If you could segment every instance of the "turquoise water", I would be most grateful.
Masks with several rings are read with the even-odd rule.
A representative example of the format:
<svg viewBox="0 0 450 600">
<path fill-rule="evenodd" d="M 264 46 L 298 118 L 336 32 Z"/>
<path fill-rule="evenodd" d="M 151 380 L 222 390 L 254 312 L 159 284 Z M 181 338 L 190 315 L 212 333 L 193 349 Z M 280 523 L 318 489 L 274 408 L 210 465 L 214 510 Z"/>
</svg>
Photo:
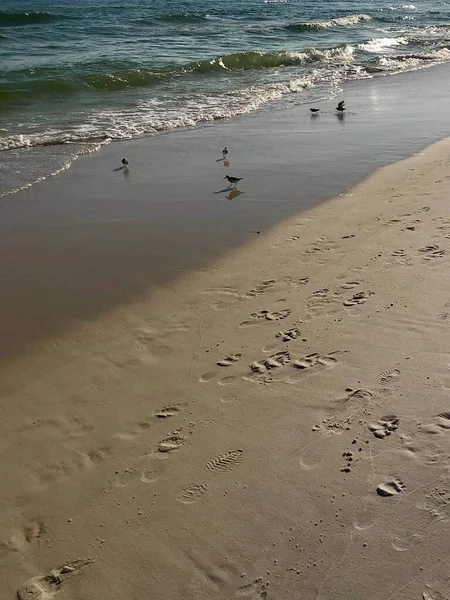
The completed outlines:
<svg viewBox="0 0 450 600">
<path fill-rule="evenodd" d="M 230 0 L 77 0 L 73 1 L 2 0 L 0 7 L 0 175 L 2 180 L 0 194 L 37 180 L 68 166 L 74 157 L 115 140 L 128 139 L 233 116 L 260 109 L 278 108 L 295 103 L 310 102 L 335 95 L 344 81 L 412 70 L 450 60 L 450 3 L 421 0 L 407 5 L 388 0 L 372 1 Z"/>
</svg>

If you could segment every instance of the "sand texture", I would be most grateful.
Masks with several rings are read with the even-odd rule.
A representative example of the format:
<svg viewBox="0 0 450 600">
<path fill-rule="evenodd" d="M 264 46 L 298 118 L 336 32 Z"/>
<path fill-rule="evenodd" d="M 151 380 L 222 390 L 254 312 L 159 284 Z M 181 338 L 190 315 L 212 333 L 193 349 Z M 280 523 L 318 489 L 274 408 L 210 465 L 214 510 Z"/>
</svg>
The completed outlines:
<svg viewBox="0 0 450 600">
<path fill-rule="evenodd" d="M 39 600 L 113 600 L 290 599 L 441 600 L 450 598 L 449 562 L 450 470 L 450 141 L 444 141 L 401 163 L 381 169 L 350 192 L 256 236 L 251 243 L 200 272 L 186 276 L 174 286 L 141 295 L 135 302 L 73 327 L 57 338 L 37 343 L 3 364 L 0 385 L 0 599 Z"/>
</svg>

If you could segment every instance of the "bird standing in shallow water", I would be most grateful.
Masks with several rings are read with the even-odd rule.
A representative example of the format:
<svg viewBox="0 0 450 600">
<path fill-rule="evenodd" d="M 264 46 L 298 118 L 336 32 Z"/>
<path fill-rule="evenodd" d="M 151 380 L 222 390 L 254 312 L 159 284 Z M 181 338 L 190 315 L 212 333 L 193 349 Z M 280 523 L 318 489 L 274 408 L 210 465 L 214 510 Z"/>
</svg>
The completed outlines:
<svg viewBox="0 0 450 600">
<path fill-rule="evenodd" d="M 228 175 L 223 178 L 226 179 L 227 179 L 230 184 L 230 185 L 234 185 L 234 187 L 236 187 L 238 182 L 244 178 L 241 178 L 233 177 Z"/>
<path fill-rule="evenodd" d="M 343 100 L 339 102 L 337 107 L 336 108 L 337 111 L 342 113 L 343 112 L 346 110 L 345 105 L 344 107 L 345 101 Z"/>
<path fill-rule="evenodd" d="M 128 164 L 128 160 L 125 158 L 123 158 L 122 161 L 121 161 L 124 166 L 127 166 Z"/>
<path fill-rule="evenodd" d="M 227 156 L 229 151 L 228 151 L 227 147 L 225 147 L 222 152 L 223 156 L 224 161 L 225 160 Z"/>
</svg>

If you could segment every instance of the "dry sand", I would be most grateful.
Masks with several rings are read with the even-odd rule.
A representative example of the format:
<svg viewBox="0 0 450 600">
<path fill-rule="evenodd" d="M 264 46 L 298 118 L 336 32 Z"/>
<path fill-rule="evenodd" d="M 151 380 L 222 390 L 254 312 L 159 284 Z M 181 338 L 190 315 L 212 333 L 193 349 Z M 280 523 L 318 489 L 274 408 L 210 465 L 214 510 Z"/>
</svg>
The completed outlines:
<svg viewBox="0 0 450 600">
<path fill-rule="evenodd" d="M 170 288 L 160 290 L 35 346 L 2 367 L 0 416 L 0 599 L 48 600 L 58 593 L 61 600 L 226 599 L 442 599 L 450 597 L 448 524 L 450 512 L 450 350 L 448 330 L 450 319 L 450 208 L 449 203 L 450 141 L 444 141 L 401 163 L 384 168 L 348 193 L 256 237 L 253 243 Z"/>
</svg>

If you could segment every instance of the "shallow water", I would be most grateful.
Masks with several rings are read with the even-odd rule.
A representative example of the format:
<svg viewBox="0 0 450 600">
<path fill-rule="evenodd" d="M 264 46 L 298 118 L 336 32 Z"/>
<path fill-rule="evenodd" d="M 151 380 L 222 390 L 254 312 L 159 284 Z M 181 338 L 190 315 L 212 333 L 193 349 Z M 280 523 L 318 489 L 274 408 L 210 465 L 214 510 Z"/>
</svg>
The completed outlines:
<svg viewBox="0 0 450 600">
<path fill-rule="evenodd" d="M 0 46 L 3 76 L 0 80 L 0 150 L 0 194 L 25 185 L 69 166 L 76 156 L 92 151 L 111 140 L 129 139 L 251 112 L 269 106 L 276 108 L 327 98 L 335 95 L 344 81 L 426 67 L 450 59 L 450 3 L 425 0 L 411 4 L 397 4 L 387 0 L 375 3 L 366 1 L 318 2 L 294 0 L 214 0 L 136 1 L 78 0 L 74 1 L 22 0 L 20 6 L 13 0 L 3 0 L 0 12 Z"/>
</svg>

